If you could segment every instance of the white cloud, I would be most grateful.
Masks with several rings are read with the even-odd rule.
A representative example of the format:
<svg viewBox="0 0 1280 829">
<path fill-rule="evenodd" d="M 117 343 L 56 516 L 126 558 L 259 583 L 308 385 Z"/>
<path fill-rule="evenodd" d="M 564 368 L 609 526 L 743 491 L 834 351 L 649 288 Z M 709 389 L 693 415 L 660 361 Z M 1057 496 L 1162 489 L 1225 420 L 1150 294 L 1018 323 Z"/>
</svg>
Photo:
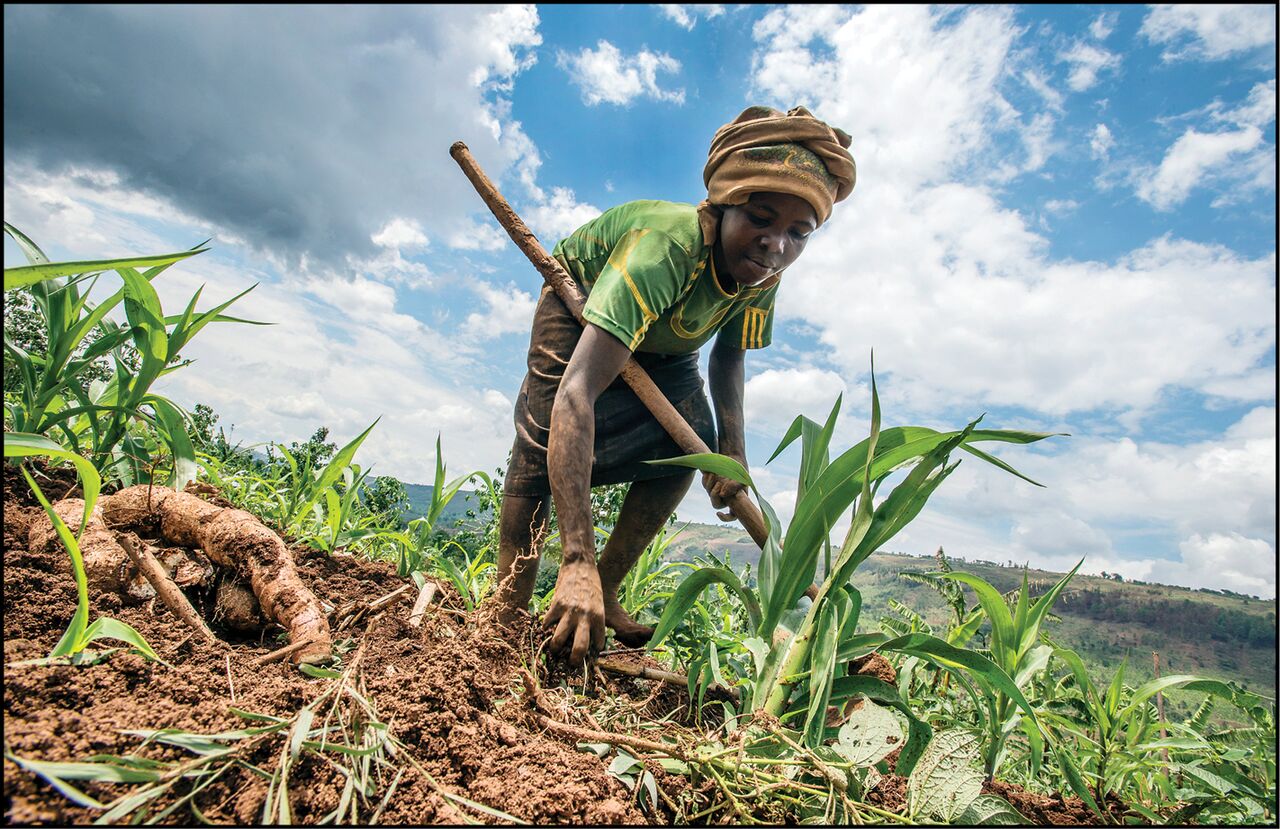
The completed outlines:
<svg viewBox="0 0 1280 829">
<path fill-rule="evenodd" d="M 1252 126 L 1261 129 L 1276 120 L 1277 105 L 1276 100 L 1276 80 L 1271 80 L 1255 84 L 1251 89 L 1247 101 L 1240 107 L 1230 110 L 1223 111 L 1220 102 L 1215 101 L 1213 107 L 1213 120 L 1231 123 L 1241 127 Z"/>
<path fill-rule="evenodd" d="M 595 50 L 585 48 L 575 55 L 557 52 L 557 65 L 569 73 L 571 81 L 582 89 L 583 101 L 588 105 L 607 103 L 625 106 L 637 98 L 644 97 L 684 104 L 684 89 L 664 90 L 658 86 L 657 76 L 659 72 L 678 74 L 681 68 L 680 62 L 666 53 L 655 53 L 644 48 L 633 56 L 625 56 L 615 45 L 600 39 Z"/>
<path fill-rule="evenodd" d="M 462 250 L 496 251 L 504 249 L 508 242 L 508 235 L 492 220 L 481 222 L 469 219 L 459 224 L 458 228 L 449 235 L 447 242 L 450 248 Z"/>
<path fill-rule="evenodd" d="M 471 286 L 485 304 L 485 312 L 469 314 L 462 329 L 471 340 L 486 340 L 506 334 L 529 332 L 538 298 L 511 285 L 501 289 L 483 282 Z"/>
<path fill-rule="evenodd" d="M 601 214 L 602 210 L 589 203 L 581 203 L 577 201 L 574 191 L 568 188 L 554 187 L 550 198 L 524 211 L 524 219 L 549 251 L 558 241 Z"/>
<path fill-rule="evenodd" d="M 765 434 L 781 436 L 799 413 L 819 422 L 824 422 L 838 395 L 845 395 L 842 411 L 859 411 L 858 401 L 849 400 L 848 385 L 839 375 L 830 371 L 809 367 L 769 369 L 752 376 L 744 385 L 744 404 L 751 413 L 750 428 Z M 862 391 L 869 401 L 869 392 Z"/>
<path fill-rule="evenodd" d="M 1099 123 L 1095 127 L 1090 140 L 1090 148 L 1092 157 L 1096 159 L 1106 159 L 1115 144 L 1114 138 L 1109 128 L 1104 124 Z"/>
<path fill-rule="evenodd" d="M 1103 12 L 1090 24 L 1089 29 L 1090 34 L 1094 39 L 1101 40 L 1105 40 L 1114 31 L 1116 23 L 1118 22 L 1119 14 L 1115 12 Z"/>
<path fill-rule="evenodd" d="M 852 133 L 853 151 L 861 169 L 876 170 L 878 179 L 907 187 L 946 179 L 990 140 L 993 129 L 1016 127 L 1014 114 L 997 88 L 1017 30 L 1010 8 L 976 7 L 960 13 L 915 5 L 870 5 L 854 11 L 837 5 L 783 7 L 769 12 L 757 24 L 753 33 L 759 47 L 752 61 L 755 91 L 776 100 L 803 102 L 821 118 Z"/>
<path fill-rule="evenodd" d="M 466 34 L 483 60 L 472 72 L 471 79 L 474 86 L 494 85 L 502 91 L 509 92 L 515 76 L 536 63 L 536 52 L 523 50 L 541 45 L 543 39 L 538 31 L 539 19 L 535 4 L 508 4 L 488 13 L 476 28 Z"/>
<path fill-rule="evenodd" d="M 1158 404 L 1163 388 L 1199 389 L 1251 376 L 1274 347 L 1274 256 L 1244 257 L 1218 246 L 1160 237 L 1113 261 L 1056 261 L 1049 256 L 1048 242 L 1029 227 L 1030 217 L 1001 205 L 995 192 L 976 183 L 985 172 L 970 161 L 1002 134 L 1018 131 L 1019 119 L 1010 120 L 999 91 L 1018 27 L 1005 8 L 976 7 L 941 15 L 917 6 L 869 6 L 856 11 L 794 6 L 770 11 L 757 27 L 756 84 L 766 97 L 787 99 L 796 88 L 823 96 L 811 102 L 819 117 L 852 130 L 859 166 L 877 173 L 863 178 L 849 200 L 839 205 L 791 271 L 779 322 L 800 321 L 816 330 L 834 369 L 847 379 L 865 374 L 869 349 L 875 346 L 878 365 L 894 374 L 881 393 L 910 413 L 1009 405 L 1052 415 L 1095 410 L 1144 410 Z M 1094 136 L 1104 148 L 1111 132 L 1103 127 Z M 784 66 L 771 60 L 776 54 L 788 56 Z"/>
<path fill-rule="evenodd" d="M 1202 185 L 1231 160 L 1259 147 L 1263 140 L 1262 133 L 1257 127 L 1248 126 L 1238 131 L 1214 133 L 1202 133 L 1193 128 L 1186 131 L 1168 151 L 1154 175 L 1144 174 L 1140 176 L 1136 192 L 1139 197 L 1159 210 L 1170 210 L 1185 201 L 1196 186 Z"/>
<path fill-rule="evenodd" d="M 1181 585 L 1195 585 L 1210 584 L 1220 589 L 1225 588 L 1252 595 L 1274 597 L 1276 584 L 1276 551 L 1273 544 L 1259 538 L 1247 538 L 1237 533 L 1215 533 L 1205 537 L 1195 533 L 1179 545 L 1182 559 Z"/>
<path fill-rule="evenodd" d="M 1034 69 L 1027 69 L 1022 76 L 1024 81 L 1045 100 L 1046 104 L 1053 110 L 1057 112 L 1063 112 L 1064 95 L 1050 86 L 1045 75 Z"/>
<path fill-rule="evenodd" d="M 1119 56 L 1100 47 L 1077 40 L 1068 51 L 1059 54 L 1059 60 L 1070 64 L 1071 70 L 1068 79 L 1068 85 L 1074 92 L 1086 91 L 1097 83 L 1099 73 L 1105 70 L 1114 70 L 1120 66 Z"/>
<path fill-rule="evenodd" d="M 658 4 L 659 8 L 666 17 L 687 30 L 692 31 L 696 25 L 699 18 L 710 20 L 723 15 L 726 8 L 721 4 Z"/>
<path fill-rule="evenodd" d="M 397 217 L 389 221 L 376 233 L 371 237 L 371 241 L 380 247 L 397 249 L 414 248 L 425 248 L 430 244 L 418 221 Z"/>
<path fill-rule="evenodd" d="M 1029 125 L 1022 132 L 1022 138 L 1028 159 L 1024 162 L 1023 171 L 1033 171 L 1041 169 L 1050 156 L 1055 152 L 1057 148 L 1053 141 L 1054 117 L 1048 113 L 1040 113 L 1034 117 Z"/>
<path fill-rule="evenodd" d="M 1162 57 L 1167 61 L 1190 59 L 1216 60 L 1249 50 L 1274 45 L 1276 36 L 1275 7 L 1270 5 L 1207 4 L 1203 5 L 1153 5 L 1139 32 L 1153 42 L 1169 45 Z"/>
</svg>

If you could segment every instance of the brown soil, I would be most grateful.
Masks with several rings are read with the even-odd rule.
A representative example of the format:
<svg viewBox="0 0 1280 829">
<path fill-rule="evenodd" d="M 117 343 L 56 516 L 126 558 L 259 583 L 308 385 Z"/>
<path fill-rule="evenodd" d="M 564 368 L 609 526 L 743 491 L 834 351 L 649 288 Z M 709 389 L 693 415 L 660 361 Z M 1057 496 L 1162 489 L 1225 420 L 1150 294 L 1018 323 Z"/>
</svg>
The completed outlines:
<svg viewBox="0 0 1280 829">
<path fill-rule="evenodd" d="M 658 720 L 694 723 L 686 692 L 665 683 L 558 666 L 537 669 L 539 694 L 526 688 L 536 642 L 529 626 L 516 644 L 493 635 L 491 626 L 462 611 L 462 601 L 446 584 L 418 628 L 407 624 L 414 591 L 406 591 L 370 620 L 333 632 L 342 666 L 359 657 L 365 695 L 423 771 L 403 762 L 404 775 L 381 818 L 383 824 L 458 824 L 495 818 L 443 797 L 439 787 L 529 823 L 582 824 L 668 824 L 672 816 L 663 805 L 657 815 L 639 811 L 630 792 L 606 770 L 610 759 L 577 750 L 575 738 L 548 730 L 540 715 L 587 730 L 602 730 L 582 703 L 584 696 L 598 712 L 610 708 L 609 731 L 652 740 L 658 732 L 638 726 Z M 76 591 L 65 550 L 33 551 L 26 546 L 27 527 L 43 513 L 21 476 L 4 466 L 4 738 L 7 749 L 23 759 L 81 762 L 94 755 L 134 755 L 168 762 L 192 757 L 181 750 L 149 743 L 124 731 L 169 728 L 208 734 L 247 726 L 230 708 L 289 718 L 330 686 L 328 680 L 308 678 L 286 660 L 260 667 L 253 660 L 288 641 L 283 628 L 269 627 L 248 638 L 213 618 L 210 626 L 231 646 L 206 644 L 159 602 L 128 604 L 112 593 L 92 596 L 91 620 L 107 615 L 134 626 L 172 667 L 119 652 L 100 665 L 13 667 L 13 663 L 47 656 L 75 611 Z M 404 584 L 388 565 L 291 546 L 300 578 L 322 602 L 339 609 L 385 596 Z M 41 778 L 4 760 L 4 814 L 7 824 L 87 824 L 102 813 L 76 806 Z M 241 824 L 259 823 L 267 793 L 266 781 L 237 766 L 196 796 L 194 803 L 209 822 Z M 335 769 L 305 752 L 289 778 L 294 823 L 314 823 L 336 807 L 346 779 Z M 1095 820 L 1079 800 L 1041 796 L 998 781 L 986 789 L 1007 799 L 1026 816 L 1043 825 L 1083 825 Z M 645 762 L 668 801 L 682 802 L 713 794 L 715 784 L 668 774 L 649 759 Z M 905 807 L 905 778 L 890 773 L 867 794 L 869 804 L 900 813 Z M 42 468 L 41 487 L 52 500 L 80 494 L 73 472 Z M 280 763 L 282 736 L 247 750 L 242 760 L 272 771 Z M 83 782 L 82 790 L 106 803 L 132 787 Z M 892 681 L 892 667 L 877 656 L 854 669 Z M 707 732 L 717 727 L 720 705 L 707 705 L 697 725 Z M 644 653 L 611 655 L 611 659 L 662 668 Z M 208 615 L 216 587 L 191 598 Z M 167 820 L 188 823 L 192 815 L 181 808 Z M 201 493 L 211 502 L 228 505 L 210 493 Z M 760 816 L 781 823 L 786 814 Z M 139 532 L 154 544 L 155 530 Z"/>
<path fill-rule="evenodd" d="M 537 727 L 519 693 L 521 651 L 466 619 L 457 595 L 445 585 L 419 629 L 407 624 L 413 591 L 398 596 L 368 627 L 334 633 L 348 662 L 360 646 L 366 696 L 425 771 L 446 790 L 532 823 L 643 824 L 650 820 L 634 806 L 630 792 L 606 771 L 607 762 Z M 189 754 L 153 744 L 138 750 L 142 740 L 123 731 L 163 728 L 209 733 L 246 727 L 228 707 L 289 718 L 327 687 L 328 681 L 306 677 L 286 661 L 255 668 L 252 660 L 282 645 L 284 631 L 274 627 L 248 643 L 213 625 L 232 647 L 204 644 L 160 603 L 130 608 L 112 594 L 92 596 L 91 620 L 105 614 L 134 626 L 173 668 L 120 652 L 97 666 L 7 667 L 4 677 L 4 736 L 7 747 L 19 757 L 47 761 L 82 761 L 96 754 L 135 754 L 159 760 L 187 759 Z M 20 476 L 5 467 L 4 663 L 47 656 L 75 610 L 75 587 L 65 551 L 33 552 L 24 544 L 25 526 L 40 510 Z M 405 583 L 386 565 L 292 547 L 300 576 L 318 597 L 335 607 L 381 597 Z M 84 824 L 101 813 L 74 805 L 39 777 L 4 761 L 5 820 L 17 824 Z M 380 820 L 387 824 L 456 823 L 493 818 L 447 801 L 411 764 Z M 208 820 L 243 824 L 260 821 L 267 785 L 249 772 L 234 768 L 196 797 L 196 803 Z M 336 807 L 344 781 L 341 774 L 307 755 L 290 777 L 294 822 L 313 823 Z M 269 770 L 278 764 L 281 740 L 264 742 L 245 759 Z M 84 783 L 82 789 L 105 802 L 128 790 L 126 786 Z M 635 703 L 652 696 L 652 683 L 629 680 L 613 683 L 617 690 L 643 691 Z M 71 486 L 67 480 L 40 483 L 46 492 L 59 497 Z M 665 689 L 645 703 L 655 711 L 671 701 Z M 115 643 L 99 641 L 89 647 L 99 649 Z"/>
</svg>

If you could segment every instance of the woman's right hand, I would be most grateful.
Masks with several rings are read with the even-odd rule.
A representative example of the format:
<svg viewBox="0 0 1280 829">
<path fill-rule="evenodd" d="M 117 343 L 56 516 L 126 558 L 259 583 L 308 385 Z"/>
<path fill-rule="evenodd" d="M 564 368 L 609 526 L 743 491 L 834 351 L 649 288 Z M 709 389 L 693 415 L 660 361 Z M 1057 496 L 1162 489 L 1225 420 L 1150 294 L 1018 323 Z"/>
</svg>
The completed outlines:
<svg viewBox="0 0 1280 829">
<path fill-rule="evenodd" d="M 603 648 L 605 640 L 605 619 L 603 593 L 595 562 L 584 557 L 579 560 L 562 563 L 552 600 L 543 622 L 543 629 L 552 633 L 550 651 L 559 654 L 571 645 L 569 657 L 573 665 L 582 662 L 590 652 L 597 652 Z"/>
</svg>

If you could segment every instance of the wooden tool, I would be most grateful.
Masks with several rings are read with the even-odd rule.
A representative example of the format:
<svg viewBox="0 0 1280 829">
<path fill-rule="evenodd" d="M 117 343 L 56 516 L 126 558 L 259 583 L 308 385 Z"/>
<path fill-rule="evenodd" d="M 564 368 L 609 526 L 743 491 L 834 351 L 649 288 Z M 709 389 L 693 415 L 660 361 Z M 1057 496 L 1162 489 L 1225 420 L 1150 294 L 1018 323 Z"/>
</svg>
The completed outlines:
<svg viewBox="0 0 1280 829">
<path fill-rule="evenodd" d="M 582 310 L 586 300 L 581 290 L 555 258 L 548 254 L 537 239 L 479 167 L 466 145 L 459 141 L 451 146 L 450 153 L 500 224 L 508 233 L 517 246 L 528 258 L 579 323 L 583 325 Z M 686 455 L 712 452 L 660 391 L 644 370 L 631 357 L 621 371 L 621 376 Z M 739 490 L 730 503 L 730 511 L 742 524 L 756 544 L 763 548 L 769 536 L 763 516 L 744 490 Z"/>
</svg>

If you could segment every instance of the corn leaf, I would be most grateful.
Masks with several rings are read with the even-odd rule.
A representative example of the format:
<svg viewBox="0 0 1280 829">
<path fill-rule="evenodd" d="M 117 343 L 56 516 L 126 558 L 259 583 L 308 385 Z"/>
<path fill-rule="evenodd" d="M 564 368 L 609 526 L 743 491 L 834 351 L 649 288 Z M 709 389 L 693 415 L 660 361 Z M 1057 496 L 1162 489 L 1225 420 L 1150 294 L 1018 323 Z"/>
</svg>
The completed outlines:
<svg viewBox="0 0 1280 829">
<path fill-rule="evenodd" d="M 179 253 L 140 257 L 133 257 L 110 260 L 92 260 L 54 263 L 47 262 L 4 269 L 4 291 L 36 284 L 58 277 L 126 268 L 148 267 L 173 263 L 205 251 L 207 247 Z M 6 224 L 6 232 L 10 231 L 12 227 Z"/>
</svg>

